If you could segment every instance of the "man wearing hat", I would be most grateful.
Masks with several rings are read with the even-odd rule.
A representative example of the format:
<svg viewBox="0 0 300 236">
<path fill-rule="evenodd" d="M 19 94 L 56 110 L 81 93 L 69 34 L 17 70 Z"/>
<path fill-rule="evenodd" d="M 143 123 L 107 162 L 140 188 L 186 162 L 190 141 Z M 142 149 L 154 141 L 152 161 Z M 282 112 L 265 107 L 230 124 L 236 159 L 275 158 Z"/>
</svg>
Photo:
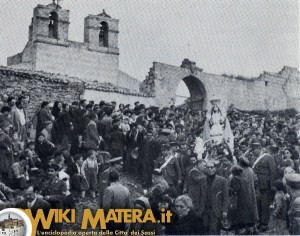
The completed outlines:
<svg viewBox="0 0 300 236">
<path fill-rule="evenodd" d="M 14 163 L 11 167 L 14 179 L 13 182 L 14 187 L 22 190 L 26 188 L 28 184 L 29 179 L 29 175 L 26 169 L 27 169 L 28 162 L 27 159 L 26 154 L 25 152 L 21 152 L 19 156 L 19 161 Z"/>
<path fill-rule="evenodd" d="M 208 161 L 205 166 L 205 171 L 207 175 L 200 178 L 199 182 L 199 186 L 198 209 L 198 214 L 203 218 L 205 230 L 205 234 L 219 235 L 221 230 L 221 220 L 227 218 L 228 206 L 229 202 L 228 191 L 228 184 L 226 179 L 220 176 L 216 175 L 216 164 L 212 161 Z"/>
<path fill-rule="evenodd" d="M 115 157 L 117 158 L 112 158 L 108 160 L 102 165 L 101 164 L 101 169 L 106 169 L 103 171 L 99 171 L 98 175 L 98 179 L 99 185 L 98 191 L 100 199 L 100 207 L 102 207 L 104 190 L 109 186 L 109 177 L 108 179 L 109 174 L 111 171 L 115 171 L 119 172 L 122 171 L 123 167 L 122 157 Z"/>
<path fill-rule="evenodd" d="M 193 155 L 190 156 L 190 161 L 195 163 L 191 166 L 193 167 L 188 171 L 184 180 L 184 186 L 183 193 L 189 195 L 193 202 L 195 213 L 198 214 L 199 201 L 198 200 L 200 196 L 200 192 L 199 184 L 200 178 L 204 176 L 203 172 L 204 168 L 204 161 L 203 159 L 197 160 L 197 156 Z"/>
<path fill-rule="evenodd" d="M 138 101 L 137 100 L 134 104 L 134 111 L 136 115 L 138 113 L 140 108 L 139 109 L 140 102 Z"/>
<path fill-rule="evenodd" d="M 42 108 L 39 114 L 40 121 L 41 121 L 43 127 L 45 124 L 45 122 L 50 121 L 54 121 L 54 116 L 51 115 L 50 107 L 49 105 L 50 103 L 46 101 L 45 100 L 42 104 Z"/>
<path fill-rule="evenodd" d="M 43 196 L 45 196 L 44 199 L 48 201 L 55 201 L 60 200 L 62 201 L 67 192 L 67 185 L 64 181 L 59 179 L 58 174 L 59 170 L 59 166 L 56 164 L 51 164 L 47 166 L 48 179 L 49 179 L 45 184 L 45 186 L 42 192 Z"/>
<path fill-rule="evenodd" d="M 152 129 L 148 129 L 139 146 L 138 155 L 138 159 L 139 163 L 142 168 L 142 174 L 143 186 L 147 188 L 151 187 L 152 185 L 152 174 L 154 167 L 154 159 L 155 159 L 153 150 L 154 151 L 155 151 L 154 144 L 153 131 Z"/>
<path fill-rule="evenodd" d="M 156 172 L 160 172 L 164 175 L 163 176 L 169 185 L 169 188 L 175 190 L 173 191 L 177 192 L 177 187 L 181 186 L 182 180 L 182 174 L 179 162 L 177 158 L 170 154 L 170 148 L 169 144 L 163 144 L 161 148 L 161 155 L 157 160 L 156 167 L 158 168 L 154 170 L 158 171 Z"/>
<path fill-rule="evenodd" d="M 183 132 L 183 127 L 184 129 L 183 125 L 179 124 L 177 126 L 176 124 L 175 131 L 175 132 L 171 134 L 169 138 L 171 140 L 169 141 L 173 141 L 180 142 L 186 140 L 186 137 L 184 133 Z"/>
<path fill-rule="evenodd" d="M 269 222 L 270 214 L 269 208 L 272 202 L 274 195 L 275 188 L 274 185 L 276 173 L 276 166 L 274 158 L 267 153 L 264 152 L 261 143 L 257 140 L 252 140 L 251 146 L 253 157 L 254 155 L 255 160 L 252 167 L 258 178 L 258 189 L 259 193 L 258 202 L 259 224 L 258 229 L 263 232 L 268 230 L 268 226 Z"/>
<path fill-rule="evenodd" d="M 47 171 L 49 180 L 50 181 L 46 182 L 45 187 L 43 191 L 43 196 L 49 196 L 45 198 L 51 198 L 51 196 L 60 197 L 62 197 L 67 191 L 67 187 L 66 183 L 58 178 L 59 166 L 56 164 L 49 164 L 47 168 Z"/>
<path fill-rule="evenodd" d="M 112 108 L 107 108 L 105 112 L 105 117 L 103 117 L 99 124 L 101 128 L 100 127 L 101 133 L 99 134 L 103 137 L 104 141 L 104 148 L 106 152 L 109 148 L 109 145 L 110 131 L 112 127 L 113 123 L 112 115 L 113 111 Z"/>
<path fill-rule="evenodd" d="M 290 205 L 288 213 L 290 221 L 290 227 L 289 231 L 291 235 L 300 235 L 300 175 L 295 173 L 291 173 L 293 174 L 287 174 L 285 178 L 286 178 L 286 183 L 287 191 L 290 196 Z"/>
<path fill-rule="evenodd" d="M 103 198 L 103 208 L 105 212 L 108 212 L 108 210 L 113 209 L 129 209 L 130 207 L 130 194 L 129 189 L 120 183 L 119 178 L 120 177 L 119 173 L 115 170 L 111 170 L 108 175 L 108 180 L 110 184 L 111 185 L 106 188 L 105 187 Z M 125 230 L 125 226 L 124 222 L 120 223 L 110 222 L 107 225 L 107 229 L 112 230 Z"/>
<path fill-rule="evenodd" d="M 52 209 L 63 209 L 64 207 L 64 202 L 66 198 L 67 189 L 67 185 L 64 181 L 59 179 L 58 174 L 59 170 L 59 166 L 55 164 L 50 164 L 47 166 L 48 180 L 44 186 L 45 186 L 42 191 L 42 195 L 44 196 L 44 200 L 45 200 L 50 203 Z M 63 225 L 61 224 L 63 223 L 52 223 L 51 225 L 51 229 L 54 230 L 61 230 Z"/>
<path fill-rule="evenodd" d="M 48 162 L 50 158 L 54 152 L 55 151 L 55 147 L 52 143 L 45 139 L 45 137 L 43 133 L 41 133 L 37 135 L 37 140 L 35 149 L 37 154 L 41 161 L 41 167 L 44 169 L 46 169 Z"/>
</svg>

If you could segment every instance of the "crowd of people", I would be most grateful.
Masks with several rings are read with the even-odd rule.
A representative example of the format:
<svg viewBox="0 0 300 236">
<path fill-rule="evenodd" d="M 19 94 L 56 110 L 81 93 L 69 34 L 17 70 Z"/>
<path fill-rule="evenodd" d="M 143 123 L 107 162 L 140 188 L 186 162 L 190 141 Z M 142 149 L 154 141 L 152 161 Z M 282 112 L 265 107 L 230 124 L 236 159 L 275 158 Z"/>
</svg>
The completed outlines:
<svg viewBox="0 0 300 236">
<path fill-rule="evenodd" d="M 12 205 L 22 208 L 31 208 L 34 213 L 40 208 L 74 208 L 77 202 L 89 198 L 94 199 L 103 210 L 125 208 L 151 209 L 158 219 L 163 208 L 173 212 L 171 223 L 121 224 L 109 224 L 110 230 L 136 230 L 155 231 L 157 235 L 204 234 L 219 234 L 223 231 L 231 231 L 237 234 L 258 234 L 264 232 L 279 234 L 300 234 L 300 187 L 299 162 L 300 114 L 293 110 L 277 112 L 246 112 L 230 107 L 227 112 L 226 118 L 232 130 L 234 142 L 232 146 L 225 138 L 218 144 L 202 139 L 206 124 L 211 124 L 206 110 L 196 111 L 175 106 L 165 107 L 146 106 L 137 102 L 133 106 L 102 101 L 98 104 L 92 101 L 80 100 L 68 104 L 61 101 L 49 102 L 44 100 L 33 119 L 29 121 L 26 110 L 27 102 L 25 97 L 10 97 L 2 93 L 0 107 L 0 207 L 4 208 Z M 143 186 L 144 195 L 132 200 L 130 190 L 119 181 L 124 175 L 131 176 Z M 53 224 L 52 228 L 62 229 L 60 224 Z M 16 201 L 11 201 L 15 195 L 21 197 Z"/>
</svg>

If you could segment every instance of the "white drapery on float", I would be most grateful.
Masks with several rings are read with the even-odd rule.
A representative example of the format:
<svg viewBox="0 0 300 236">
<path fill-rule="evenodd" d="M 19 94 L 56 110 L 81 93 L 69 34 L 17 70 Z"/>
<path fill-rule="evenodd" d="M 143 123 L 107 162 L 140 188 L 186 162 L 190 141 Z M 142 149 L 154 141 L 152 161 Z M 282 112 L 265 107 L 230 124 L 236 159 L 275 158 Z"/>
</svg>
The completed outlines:
<svg viewBox="0 0 300 236">
<path fill-rule="evenodd" d="M 234 149 L 234 138 L 230 125 L 229 121 L 227 117 L 226 111 L 222 110 L 220 105 L 221 101 L 222 100 L 214 96 L 210 101 L 212 107 L 207 111 L 205 125 L 204 123 L 203 138 L 204 144 L 213 147 L 220 145 L 225 142 L 228 146 L 231 152 L 233 153 Z"/>
</svg>

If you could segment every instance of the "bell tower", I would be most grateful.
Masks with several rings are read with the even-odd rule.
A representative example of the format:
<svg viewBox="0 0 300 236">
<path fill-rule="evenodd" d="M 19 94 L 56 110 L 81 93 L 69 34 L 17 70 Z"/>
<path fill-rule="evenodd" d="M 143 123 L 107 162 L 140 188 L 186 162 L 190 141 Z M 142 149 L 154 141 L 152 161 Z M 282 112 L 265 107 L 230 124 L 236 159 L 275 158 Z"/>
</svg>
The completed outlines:
<svg viewBox="0 0 300 236">
<path fill-rule="evenodd" d="M 60 41 L 68 40 L 69 22 L 69 10 L 62 9 L 54 0 L 52 4 L 46 5 L 39 5 L 34 8 L 33 16 L 31 24 L 29 27 L 29 40 L 46 39 L 44 38 L 54 39 Z"/>
<path fill-rule="evenodd" d="M 106 51 L 106 53 L 119 53 L 118 44 L 118 32 L 119 34 L 118 28 L 119 20 L 111 18 L 104 10 L 101 14 L 95 15 L 89 15 L 85 18 L 84 25 L 84 42 L 88 44 L 90 49 L 94 49 L 98 51 Z"/>
</svg>

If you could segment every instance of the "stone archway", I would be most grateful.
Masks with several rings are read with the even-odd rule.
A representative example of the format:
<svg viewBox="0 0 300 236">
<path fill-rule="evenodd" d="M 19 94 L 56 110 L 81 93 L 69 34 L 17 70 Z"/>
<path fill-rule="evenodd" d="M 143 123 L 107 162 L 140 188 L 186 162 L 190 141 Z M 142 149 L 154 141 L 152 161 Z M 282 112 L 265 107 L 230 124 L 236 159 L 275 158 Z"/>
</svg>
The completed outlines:
<svg viewBox="0 0 300 236">
<path fill-rule="evenodd" d="M 224 90 L 224 78 L 221 76 L 205 73 L 202 69 L 197 67 L 195 63 L 185 59 L 180 67 L 157 62 L 154 62 L 153 65 L 145 79 L 140 86 L 140 91 L 145 94 L 153 97 L 153 103 L 157 106 L 161 107 L 166 106 L 175 105 L 177 96 L 176 92 L 179 85 L 183 80 L 190 93 L 189 104 L 192 109 L 195 110 L 207 109 L 209 98 L 214 94 L 220 95 L 222 101 L 225 101 L 226 95 L 226 90 Z"/>
<path fill-rule="evenodd" d="M 199 79 L 192 75 L 188 75 L 190 76 L 187 76 L 182 79 L 186 85 L 190 93 L 190 97 L 188 100 L 188 107 L 192 110 L 202 110 L 204 107 L 206 101 L 207 95 L 206 89 L 205 88 L 203 84 Z"/>
</svg>

